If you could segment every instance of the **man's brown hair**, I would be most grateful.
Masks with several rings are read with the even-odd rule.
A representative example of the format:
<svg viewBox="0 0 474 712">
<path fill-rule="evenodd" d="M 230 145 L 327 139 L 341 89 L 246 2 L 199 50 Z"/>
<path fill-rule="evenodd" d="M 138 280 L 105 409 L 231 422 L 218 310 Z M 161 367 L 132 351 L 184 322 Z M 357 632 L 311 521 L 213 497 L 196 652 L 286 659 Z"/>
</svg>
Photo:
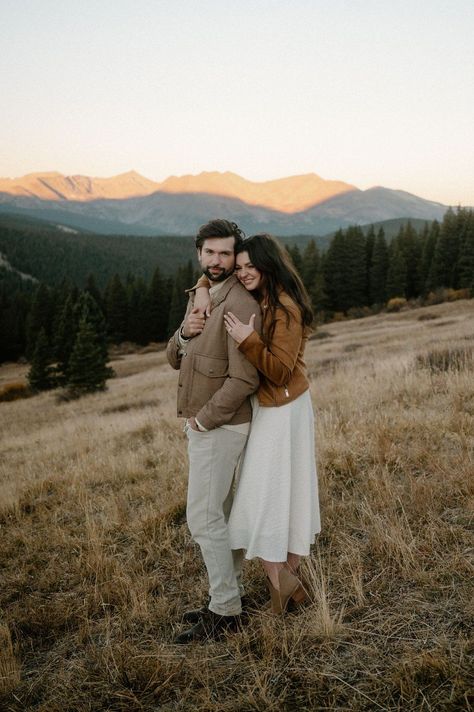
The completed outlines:
<svg viewBox="0 0 474 712">
<path fill-rule="evenodd" d="M 203 244 L 206 239 L 216 238 L 235 237 L 234 250 L 243 242 L 245 235 L 235 222 L 232 222 L 225 219 L 214 219 L 200 227 L 195 239 L 196 249 L 201 250 Z"/>
</svg>

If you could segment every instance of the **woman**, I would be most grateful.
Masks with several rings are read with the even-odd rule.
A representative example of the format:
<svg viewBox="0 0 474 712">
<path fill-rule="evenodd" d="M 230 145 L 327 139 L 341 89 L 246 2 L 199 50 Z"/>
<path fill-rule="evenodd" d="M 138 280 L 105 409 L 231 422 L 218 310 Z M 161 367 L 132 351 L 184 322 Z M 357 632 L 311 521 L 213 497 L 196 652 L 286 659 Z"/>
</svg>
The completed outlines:
<svg viewBox="0 0 474 712">
<path fill-rule="evenodd" d="M 259 557 L 266 572 L 273 613 L 283 613 L 290 599 L 297 603 L 306 598 L 306 592 L 296 574 L 302 556 L 307 555 L 316 535 L 320 530 L 319 508 L 314 448 L 314 420 L 305 365 L 303 358 L 305 345 L 313 318 L 310 302 L 303 285 L 286 252 L 273 237 L 267 234 L 258 234 L 245 240 L 237 250 L 235 272 L 242 285 L 255 296 L 262 310 L 263 324 L 261 337 L 253 328 L 253 319 L 246 325 L 229 312 L 225 317 L 227 331 L 250 362 L 260 371 L 260 386 L 253 400 L 254 410 L 251 429 L 239 475 L 234 501 L 228 525 L 232 549 L 245 549 L 247 559 Z"/>
</svg>

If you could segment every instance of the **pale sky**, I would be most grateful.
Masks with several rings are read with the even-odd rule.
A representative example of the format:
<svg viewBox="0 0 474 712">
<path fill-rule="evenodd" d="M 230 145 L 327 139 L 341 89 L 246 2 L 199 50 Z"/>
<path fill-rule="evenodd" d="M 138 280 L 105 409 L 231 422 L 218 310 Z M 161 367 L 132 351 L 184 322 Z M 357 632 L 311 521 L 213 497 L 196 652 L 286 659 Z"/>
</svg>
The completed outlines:
<svg viewBox="0 0 474 712">
<path fill-rule="evenodd" d="M 229 170 L 256 181 L 313 172 L 327 179 L 344 180 L 363 189 L 376 185 L 405 190 L 447 204 L 474 205 L 474 0 L 80 0 L 0 0 L 0 177 L 17 177 L 30 172 L 57 170 L 62 173 L 109 176 L 133 169 L 156 181 L 171 175 Z"/>
</svg>

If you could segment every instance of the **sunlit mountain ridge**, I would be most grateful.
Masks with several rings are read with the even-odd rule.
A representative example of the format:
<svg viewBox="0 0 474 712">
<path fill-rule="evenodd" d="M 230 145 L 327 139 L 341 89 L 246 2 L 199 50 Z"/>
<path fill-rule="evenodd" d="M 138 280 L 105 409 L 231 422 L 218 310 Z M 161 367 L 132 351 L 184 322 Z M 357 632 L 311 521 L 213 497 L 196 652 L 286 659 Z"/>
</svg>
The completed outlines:
<svg viewBox="0 0 474 712">
<path fill-rule="evenodd" d="M 0 211 L 15 212 L 101 233 L 156 235 L 188 235 L 194 233 L 198 225 L 216 216 L 225 216 L 239 223 L 247 233 L 266 231 L 282 236 L 301 234 L 324 235 L 341 227 L 400 218 L 431 220 L 442 218 L 448 206 L 427 200 L 403 191 L 378 187 L 362 190 L 341 181 L 327 181 L 313 173 L 262 182 L 249 181 L 233 173 L 204 172 L 198 175 L 172 176 L 158 184 L 133 171 L 108 178 L 96 178 L 85 176 L 65 176 L 57 172 L 35 173 L 16 179 L 0 179 Z"/>
<path fill-rule="evenodd" d="M 239 199 L 251 205 L 257 205 L 284 212 L 292 213 L 303 210 L 345 192 L 356 190 L 355 186 L 340 181 L 326 180 L 313 173 L 260 182 L 250 181 L 232 172 L 203 172 L 197 175 L 170 176 L 161 183 L 146 178 L 135 171 L 131 171 L 111 177 L 102 178 L 79 175 L 66 176 L 58 172 L 32 173 L 19 178 L 0 178 L 0 191 L 11 195 L 27 197 L 35 197 L 45 200 L 66 200 L 89 201 L 100 199 L 126 199 L 134 197 L 143 197 L 158 191 L 171 194 L 190 193 L 205 193 Z"/>
</svg>

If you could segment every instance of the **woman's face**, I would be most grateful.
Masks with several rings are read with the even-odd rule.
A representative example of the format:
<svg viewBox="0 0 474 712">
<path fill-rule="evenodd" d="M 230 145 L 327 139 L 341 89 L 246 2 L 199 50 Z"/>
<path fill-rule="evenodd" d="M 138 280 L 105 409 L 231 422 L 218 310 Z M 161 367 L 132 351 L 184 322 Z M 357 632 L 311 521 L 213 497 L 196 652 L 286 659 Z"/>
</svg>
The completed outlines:
<svg viewBox="0 0 474 712">
<path fill-rule="evenodd" d="M 248 291 L 253 291 L 262 286 L 263 277 L 261 272 L 257 268 L 253 266 L 249 258 L 248 252 L 242 252 L 237 255 L 236 259 L 235 272 L 239 280 Z"/>
</svg>

